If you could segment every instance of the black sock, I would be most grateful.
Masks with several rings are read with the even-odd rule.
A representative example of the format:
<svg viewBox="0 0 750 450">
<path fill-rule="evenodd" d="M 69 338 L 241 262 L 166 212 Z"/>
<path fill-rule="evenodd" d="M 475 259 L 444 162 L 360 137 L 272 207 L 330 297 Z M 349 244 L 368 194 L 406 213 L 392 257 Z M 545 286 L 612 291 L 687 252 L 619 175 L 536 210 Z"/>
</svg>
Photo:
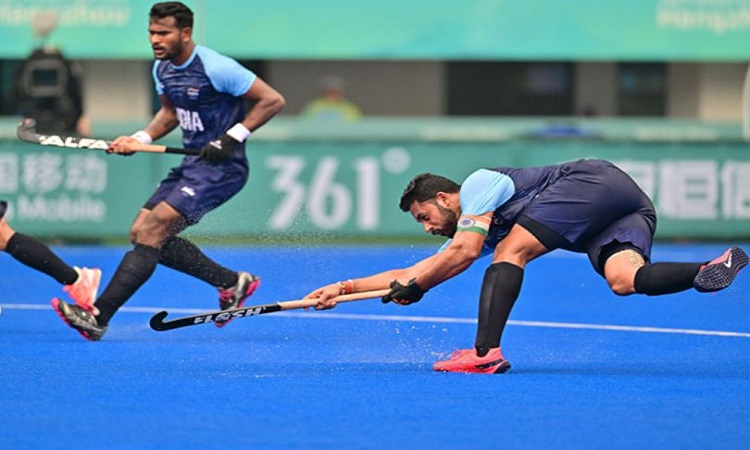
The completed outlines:
<svg viewBox="0 0 750 450">
<path fill-rule="evenodd" d="M 693 287 L 693 280 L 703 263 L 657 263 L 642 266 L 636 273 L 634 282 L 635 292 L 651 296 L 669 294 L 684 291 Z"/>
<path fill-rule="evenodd" d="M 78 276 L 77 272 L 53 253 L 49 247 L 36 238 L 16 232 L 8 241 L 5 251 L 15 259 L 25 265 L 48 275 L 64 285 L 71 284 L 77 280 Z"/>
<path fill-rule="evenodd" d="M 106 288 L 95 303 L 100 312 L 96 319 L 100 325 L 106 325 L 115 313 L 137 290 L 153 274 L 159 259 L 159 249 L 141 244 L 135 244 L 134 249 L 126 253 Z"/>
<path fill-rule="evenodd" d="M 189 241 L 180 237 L 169 237 L 165 241 L 162 247 L 159 263 L 165 266 L 200 279 L 213 286 L 221 288 L 228 288 L 236 285 L 238 281 L 238 273 L 220 265 L 206 256 L 196 245 Z"/>
<path fill-rule="evenodd" d="M 475 342 L 475 346 L 478 356 L 484 356 L 493 348 L 499 347 L 504 328 L 515 302 L 519 295 L 523 279 L 524 271 L 521 267 L 505 262 L 501 262 L 492 265 L 486 270 L 482 285 L 480 297 L 477 334 Z"/>
</svg>

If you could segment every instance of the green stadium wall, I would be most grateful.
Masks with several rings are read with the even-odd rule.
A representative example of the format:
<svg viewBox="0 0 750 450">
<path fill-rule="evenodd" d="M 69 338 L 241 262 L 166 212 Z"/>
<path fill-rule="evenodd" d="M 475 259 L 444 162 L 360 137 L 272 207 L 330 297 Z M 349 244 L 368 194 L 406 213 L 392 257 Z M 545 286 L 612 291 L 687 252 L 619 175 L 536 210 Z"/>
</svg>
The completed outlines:
<svg viewBox="0 0 750 450">
<path fill-rule="evenodd" d="M 744 239 L 750 237 L 750 154 L 747 143 L 740 139 L 739 124 L 711 124 L 683 121 L 571 120 L 374 119 L 353 125 L 326 125 L 280 118 L 253 136 L 248 146 L 252 174 L 244 191 L 207 217 L 187 233 L 208 239 L 300 239 L 311 242 L 329 238 L 389 239 L 423 236 L 423 229 L 397 207 L 402 189 L 415 174 L 435 172 L 459 181 L 479 167 L 544 165 L 580 158 L 606 158 L 620 165 L 653 198 L 659 212 L 658 239 Z M 10 201 L 8 217 L 15 228 L 37 236 L 73 239 L 125 239 L 134 216 L 169 168 L 179 163 L 180 156 L 139 154 L 127 158 L 98 151 L 55 148 L 24 143 L 13 138 L 14 120 L 7 120 L 0 129 L 0 198 Z M 136 130 L 135 124 L 97 125 L 97 137 L 110 137 Z M 178 138 L 171 135 L 164 142 L 179 146 Z"/>
</svg>

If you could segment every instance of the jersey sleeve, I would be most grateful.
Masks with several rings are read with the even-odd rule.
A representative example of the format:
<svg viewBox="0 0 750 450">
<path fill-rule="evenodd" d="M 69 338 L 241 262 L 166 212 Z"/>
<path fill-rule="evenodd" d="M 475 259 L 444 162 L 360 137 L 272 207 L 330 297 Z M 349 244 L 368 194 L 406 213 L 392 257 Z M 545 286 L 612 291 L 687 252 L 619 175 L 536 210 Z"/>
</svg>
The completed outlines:
<svg viewBox="0 0 750 450">
<path fill-rule="evenodd" d="M 515 187 L 511 178 L 504 174 L 486 169 L 479 169 L 467 177 L 460 188 L 460 197 L 462 216 L 469 215 L 481 215 L 495 210 L 513 196 L 515 192 Z M 494 250 L 485 244 L 481 249 L 480 258 L 493 254 Z M 439 248 L 438 253 L 444 251 L 451 243 L 453 239 L 449 239 Z"/>
<path fill-rule="evenodd" d="M 152 75 L 155 88 L 157 95 L 161 96 L 164 92 L 164 90 L 163 86 L 158 77 L 158 73 L 157 71 L 159 64 L 160 60 L 155 60 L 153 65 L 152 68 Z"/>
<path fill-rule="evenodd" d="M 236 97 L 242 96 L 250 88 L 257 78 L 256 74 L 246 68 L 233 59 L 208 49 L 204 47 L 200 53 L 206 72 L 212 84 L 217 91 L 228 93 Z"/>
<path fill-rule="evenodd" d="M 462 215 L 481 215 L 495 210 L 513 196 L 515 192 L 515 187 L 511 178 L 504 174 L 486 169 L 479 169 L 467 177 L 461 186 L 460 195 L 460 199 Z"/>
</svg>

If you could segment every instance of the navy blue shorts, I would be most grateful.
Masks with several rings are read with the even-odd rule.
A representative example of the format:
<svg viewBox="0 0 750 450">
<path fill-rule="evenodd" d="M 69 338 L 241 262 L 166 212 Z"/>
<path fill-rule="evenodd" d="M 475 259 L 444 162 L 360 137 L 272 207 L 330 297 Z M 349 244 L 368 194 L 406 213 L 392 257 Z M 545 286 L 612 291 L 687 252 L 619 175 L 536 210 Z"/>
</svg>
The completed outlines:
<svg viewBox="0 0 750 450">
<path fill-rule="evenodd" d="M 550 250 L 558 248 L 588 254 L 591 263 L 598 273 L 603 274 L 602 252 L 611 249 L 612 245 L 625 244 L 636 248 L 649 262 L 656 225 L 655 209 L 650 199 L 627 174 L 610 162 L 599 160 L 581 160 L 565 165 L 559 178 L 551 183 L 531 202 L 527 205 L 517 223 L 527 229 Z"/>
<path fill-rule="evenodd" d="M 223 164 L 211 164 L 201 159 L 195 158 L 187 158 L 183 164 L 170 170 L 167 177 L 163 179 L 154 193 L 143 207 L 150 210 L 157 204 L 164 201 L 186 217 L 190 226 L 198 223 L 204 215 L 227 201 L 240 191 L 247 182 L 249 170 L 247 165 L 236 161 L 229 161 Z"/>
</svg>

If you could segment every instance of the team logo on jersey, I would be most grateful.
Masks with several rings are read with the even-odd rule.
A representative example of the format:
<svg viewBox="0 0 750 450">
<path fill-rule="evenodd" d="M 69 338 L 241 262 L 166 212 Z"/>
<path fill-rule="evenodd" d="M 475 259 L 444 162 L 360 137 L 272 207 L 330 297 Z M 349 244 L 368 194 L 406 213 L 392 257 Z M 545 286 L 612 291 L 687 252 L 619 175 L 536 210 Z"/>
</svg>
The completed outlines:
<svg viewBox="0 0 750 450">
<path fill-rule="evenodd" d="M 196 87 L 188 87 L 187 90 L 187 96 L 192 100 L 193 100 L 197 99 L 199 95 L 200 89 Z"/>
<path fill-rule="evenodd" d="M 204 127 L 201 120 L 199 113 L 195 111 L 186 110 L 178 107 L 175 110 L 177 114 L 177 117 L 183 130 L 192 131 L 204 131 Z"/>
</svg>

